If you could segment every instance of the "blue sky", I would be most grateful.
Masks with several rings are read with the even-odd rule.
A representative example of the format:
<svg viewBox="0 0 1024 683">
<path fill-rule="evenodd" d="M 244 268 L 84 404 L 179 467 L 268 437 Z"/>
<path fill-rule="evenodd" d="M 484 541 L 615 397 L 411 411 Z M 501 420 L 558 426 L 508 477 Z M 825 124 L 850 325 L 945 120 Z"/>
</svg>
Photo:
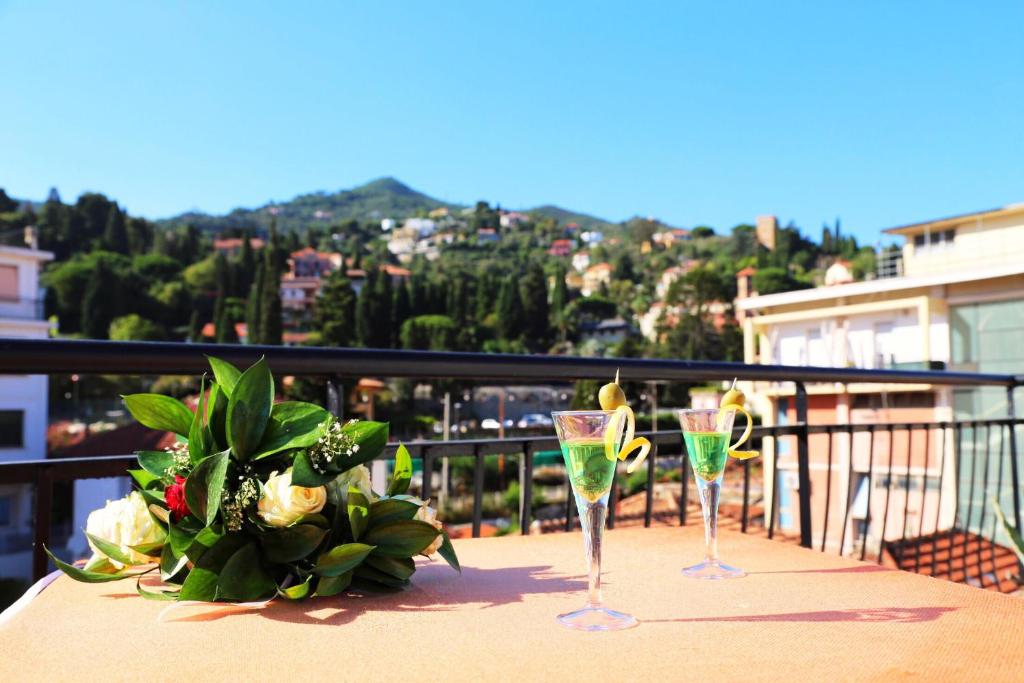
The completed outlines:
<svg viewBox="0 0 1024 683">
<path fill-rule="evenodd" d="M 42 198 L 53 185 L 69 200 L 85 190 L 103 191 L 137 214 L 158 218 L 194 208 L 216 213 L 314 190 L 337 190 L 390 174 L 431 195 L 465 204 L 483 198 L 511 208 L 553 203 L 616 220 L 640 213 L 676 224 L 727 227 L 770 212 L 818 237 L 822 222 L 841 217 L 844 227 L 873 243 L 882 227 L 1024 201 L 1024 3 L 597 2 L 93 3 L 0 0 L 0 185 L 16 196 Z"/>
</svg>

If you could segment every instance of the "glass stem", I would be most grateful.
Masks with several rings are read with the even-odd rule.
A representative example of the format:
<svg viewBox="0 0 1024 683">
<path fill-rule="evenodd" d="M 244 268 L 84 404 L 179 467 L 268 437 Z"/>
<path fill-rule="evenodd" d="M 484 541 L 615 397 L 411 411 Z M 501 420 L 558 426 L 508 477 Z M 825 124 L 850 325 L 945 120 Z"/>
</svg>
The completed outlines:
<svg viewBox="0 0 1024 683">
<path fill-rule="evenodd" d="M 705 557 L 705 562 L 712 564 L 718 564 L 719 560 L 718 556 L 717 535 L 718 513 L 721 485 L 719 481 L 705 483 L 699 487 L 705 528 L 705 540 L 706 544 Z"/>
<path fill-rule="evenodd" d="M 601 581 L 601 547 L 607 511 L 607 504 L 601 501 L 591 503 L 587 503 L 579 508 L 583 511 L 580 522 L 584 533 L 585 553 L 588 569 L 588 596 L 587 607 L 598 607 L 602 606 Z"/>
</svg>

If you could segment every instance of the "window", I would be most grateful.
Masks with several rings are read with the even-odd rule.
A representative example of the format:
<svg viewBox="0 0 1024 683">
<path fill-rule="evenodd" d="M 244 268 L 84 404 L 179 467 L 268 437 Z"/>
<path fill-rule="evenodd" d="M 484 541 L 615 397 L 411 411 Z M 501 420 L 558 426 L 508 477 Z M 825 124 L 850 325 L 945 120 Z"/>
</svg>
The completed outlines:
<svg viewBox="0 0 1024 683">
<path fill-rule="evenodd" d="M 0 299 L 15 300 L 19 298 L 18 281 L 18 267 L 10 265 L 0 265 Z"/>
<path fill-rule="evenodd" d="M 23 411 L 17 410 L 0 410 L 0 448 L 19 448 L 23 446 L 23 429 L 24 415 Z"/>
<path fill-rule="evenodd" d="M 953 244 L 955 237 L 955 229 L 935 232 L 928 232 L 914 236 L 914 242 L 915 250 L 927 249 L 944 248 Z"/>
<path fill-rule="evenodd" d="M 0 496 L 0 527 L 7 527 L 11 526 L 12 520 L 11 521 L 12 513 L 12 496 Z"/>
<path fill-rule="evenodd" d="M 886 393 L 858 394 L 854 395 L 851 405 L 852 409 L 868 409 L 872 410 L 910 408 L 935 408 L 935 394 L 928 392 L 898 392 L 896 393 Z"/>
</svg>

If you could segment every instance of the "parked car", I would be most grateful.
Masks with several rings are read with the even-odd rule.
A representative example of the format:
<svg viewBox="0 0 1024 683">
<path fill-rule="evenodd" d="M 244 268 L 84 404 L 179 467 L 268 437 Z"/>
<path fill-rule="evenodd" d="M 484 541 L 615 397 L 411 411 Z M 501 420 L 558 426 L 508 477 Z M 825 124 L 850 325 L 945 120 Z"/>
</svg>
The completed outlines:
<svg viewBox="0 0 1024 683">
<path fill-rule="evenodd" d="M 522 429 L 530 428 L 553 427 L 553 422 L 550 416 L 542 413 L 529 413 L 531 414 L 526 414 L 518 421 L 517 426 Z"/>
<path fill-rule="evenodd" d="M 499 429 L 501 425 L 500 425 L 499 421 L 493 418 L 485 418 L 480 424 L 481 428 L 487 430 L 495 430 Z"/>
</svg>

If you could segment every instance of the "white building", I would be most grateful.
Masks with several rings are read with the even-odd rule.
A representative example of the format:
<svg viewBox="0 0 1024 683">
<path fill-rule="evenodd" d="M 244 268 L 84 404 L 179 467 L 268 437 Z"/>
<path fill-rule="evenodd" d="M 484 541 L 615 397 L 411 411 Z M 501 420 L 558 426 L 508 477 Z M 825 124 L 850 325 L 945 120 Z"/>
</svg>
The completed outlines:
<svg viewBox="0 0 1024 683">
<path fill-rule="evenodd" d="M 48 383 L 46 375 L 0 375 L 0 460 L 11 461 L 44 459 L 47 455 L 46 434 L 48 419 Z M 0 337 L 33 338 L 47 339 L 53 326 L 43 318 L 43 293 L 38 285 L 40 265 L 53 259 L 53 253 L 18 247 L 0 246 Z M 34 515 L 32 486 L 23 485 L 6 485 L 0 481 L 0 576 L 28 578 L 31 572 L 31 547 Z"/>
</svg>

